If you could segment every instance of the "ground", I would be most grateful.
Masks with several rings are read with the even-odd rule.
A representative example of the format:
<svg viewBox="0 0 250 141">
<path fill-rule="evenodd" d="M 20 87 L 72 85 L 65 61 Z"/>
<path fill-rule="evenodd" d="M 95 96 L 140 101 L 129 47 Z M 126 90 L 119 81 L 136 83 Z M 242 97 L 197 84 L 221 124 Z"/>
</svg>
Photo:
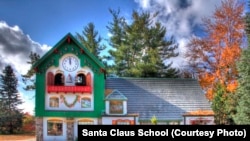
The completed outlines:
<svg viewBox="0 0 250 141">
<path fill-rule="evenodd" d="M 36 140 L 35 135 L 0 135 L 0 141 L 35 141 Z"/>
</svg>

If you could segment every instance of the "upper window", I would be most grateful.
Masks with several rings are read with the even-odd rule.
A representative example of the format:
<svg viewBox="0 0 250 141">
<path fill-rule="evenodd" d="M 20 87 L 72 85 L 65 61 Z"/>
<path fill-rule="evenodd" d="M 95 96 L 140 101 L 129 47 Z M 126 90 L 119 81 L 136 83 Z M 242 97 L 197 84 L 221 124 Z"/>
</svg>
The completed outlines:
<svg viewBox="0 0 250 141">
<path fill-rule="evenodd" d="M 123 101 L 117 100 L 111 100 L 110 103 L 110 114 L 122 114 L 123 112 Z"/>
<path fill-rule="evenodd" d="M 54 84 L 58 86 L 64 85 L 64 75 L 62 73 L 58 73 L 55 75 Z"/>
<path fill-rule="evenodd" d="M 65 77 L 62 71 L 58 72 L 56 72 L 55 76 L 52 71 L 47 73 L 47 78 L 46 83 L 47 81 L 47 86 L 64 86 L 66 81 L 66 84 L 70 83 L 74 83 L 75 82 L 75 86 L 91 86 L 91 74 L 88 72 L 85 76 L 85 74 L 81 72 L 77 74 L 76 75 L 76 76 L 72 76 L 71 74 L 68 74 L 65 79 Z M 74 77 L 75 77 L 75 81 L 74 78 Z"/>
<path fill-rule="evenodd" d="M 81 74 L 77 74 L 75 81 L 75 85 L 80 86 L 86 86 L 86 78 L 84 74 L 80 73 Z"/>
</svg>

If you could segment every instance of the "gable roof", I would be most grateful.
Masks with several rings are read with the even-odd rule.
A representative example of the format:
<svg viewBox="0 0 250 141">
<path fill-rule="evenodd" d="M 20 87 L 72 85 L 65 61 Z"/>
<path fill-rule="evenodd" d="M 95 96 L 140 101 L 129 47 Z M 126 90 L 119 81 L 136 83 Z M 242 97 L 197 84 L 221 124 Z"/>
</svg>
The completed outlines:
<svg viewBox="0 0 250 141">
<path fill-rule="evenodd" d="M 105 100 L 127 100 L 126 96 L 123 95 L 120 91 L 115 89 L 116 90 L 114 90 L 107 96 L 106 96 Z"/>
<path fill-rule="evenodd" d="M 92 53 L 91 54 L 89 50 L 76 40 L 74 36 L 70 33 L 67 34 L 54 46 L 44 55 L 33 65 L 33 68 L 37 67 L 43 62 L 47 59 L 46 58 L 53 54 L 54 50 L 58 49 L 63 43 L 68 41 L 69 39 L 71 43 L 73 41 L 77 46 L 78 47 L 83 50 L 85 54 L 91 58 L 99 67 L 104 68 L 105 68 L 105 67 L 102 62 L 100 62 Z"/>
<path fill-rule="evenodd" d="M 192 111 L 199 110 L 212 110 L 209 102 L 206 98 L 197 81 L 193 79 L 176 79 L 154 78 L 106 78 L 106 89 L 115 89 L 119 90 L 122 94 L 128 98 L 127 103 L 127 108 L 128 114 L 139 114 L 139 120 L 150 120 L 154 116 L 156 116 L 158 120 L 182 120 L 184 114 Z"/>
</svg>

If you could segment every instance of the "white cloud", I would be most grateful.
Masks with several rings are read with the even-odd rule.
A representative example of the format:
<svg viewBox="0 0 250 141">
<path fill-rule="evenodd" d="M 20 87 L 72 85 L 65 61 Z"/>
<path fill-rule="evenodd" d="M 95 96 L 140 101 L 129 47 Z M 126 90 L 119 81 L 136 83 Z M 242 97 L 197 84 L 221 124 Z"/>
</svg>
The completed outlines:
<svg viewBox="0 0 250 141">
<path fill-rule="evenodd" d="M 1 55 L 0 53 L 0 58 L 2 58 L 0 61 L 0 70 L 2 70 L 7 64 L 12 66 L 17 72 L 18 73 L 22 74 L 26 73 L 29 68 L 30 68 L 29 64 L 26 63 L 29 59 L 29 55 L 31 51 L 35 52 L 41 55 L 42 56 L 50 47 L 47 45 L 42 45 L 32 40 L 29 36 L 30 35 L 25 35 L 21 29 L 17 26 L 12 26 L 14 27 L 9 26 L 6 22 L 2 21 L 0 21 L 0 49 Z"/>
<path fill-rule="evenodd" d="M 25 35 L 23 32 L 17 25 L 13 26 L 9 26 L 6 22 L 2 21 L 0 21 L 0 53 L 1 51 L 0 58 L 0 73 L 2 73 L 3 68 L 7 65 L 11 65 L 14 70 L 16 75 L 18 79 L 18 86 L 17 88 L 24 102 L 21 106 L 19 107 L 24 109 L 24 112 L 28 112 L 32 114 L 33 114 L 34 110 L 34 97 L 33 100 L 34 95 L 34 91 L 26 91 L 23 89 L 25 86 L 22 81 L 21 73 L 22 74 L 24 74 L 29 70 L 30 66 L 27 62 L 29 59 L 30 51 L 38 53 L 42 57 L 51 47 L 47 45 L 42 45 L 32 40 L 29 35 Z"/>
<path fill-rule="evenodd" d="M 150 4 L 149 5 L 150 0 L 135 0 L 135 2 L 139 3 L 142 8 L 144 9 L 148 9 Z"/>
<path fill-rule="evenodd" d="M 191 36 L 198 36 L 198 32 L 200 31 L 202 27 L 201 28 L 202 19 L 206 17 L 207 18 L 208 18 L 213 14 L 216 7 L 220 6 L 221 2 L 221 0 L 207 0 L 209 1 L 201 0 L 135 0 L 140 6 L 141 9 L 146 10 L 153 13 L 158 12 L 160 12 L 158 16 L 155 20 L 162 23 L 166 28 L 167 30 L 167 35 L 170 36 L 174 36 L 176 40 L 179 45 L 180 56 L 172 59 L 174 68 L 175 67 L 184 67 L 186 63 L 185 64 L 185 59 L 183 55 L 186 49 L 186 45 Z"/>
</svg>

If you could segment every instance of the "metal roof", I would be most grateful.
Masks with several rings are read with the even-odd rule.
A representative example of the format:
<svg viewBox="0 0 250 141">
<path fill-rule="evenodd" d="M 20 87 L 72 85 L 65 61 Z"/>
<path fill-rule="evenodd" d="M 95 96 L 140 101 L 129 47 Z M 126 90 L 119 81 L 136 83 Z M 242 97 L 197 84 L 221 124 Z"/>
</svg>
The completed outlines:
<svg viewBox="0 0 250 141">
<path fill-rule="evenodd" d="M 192 111 L 203 110 L 211 110 L 211 106 L 209 102 L 206 98 L 197 80 L 193 79 L 181 79 L 175 78 L 177 79 L 155 78 L 106 78 L 106 89 L 112 89 L 117 90 L 124 95 L 127 99 L 127 108 L 128 114 L 139 114 L 139 120 L 150 120 L 154 116 L 156 116 L 158 120 L 181 120 L 184 114 Z"/>
</svg>

